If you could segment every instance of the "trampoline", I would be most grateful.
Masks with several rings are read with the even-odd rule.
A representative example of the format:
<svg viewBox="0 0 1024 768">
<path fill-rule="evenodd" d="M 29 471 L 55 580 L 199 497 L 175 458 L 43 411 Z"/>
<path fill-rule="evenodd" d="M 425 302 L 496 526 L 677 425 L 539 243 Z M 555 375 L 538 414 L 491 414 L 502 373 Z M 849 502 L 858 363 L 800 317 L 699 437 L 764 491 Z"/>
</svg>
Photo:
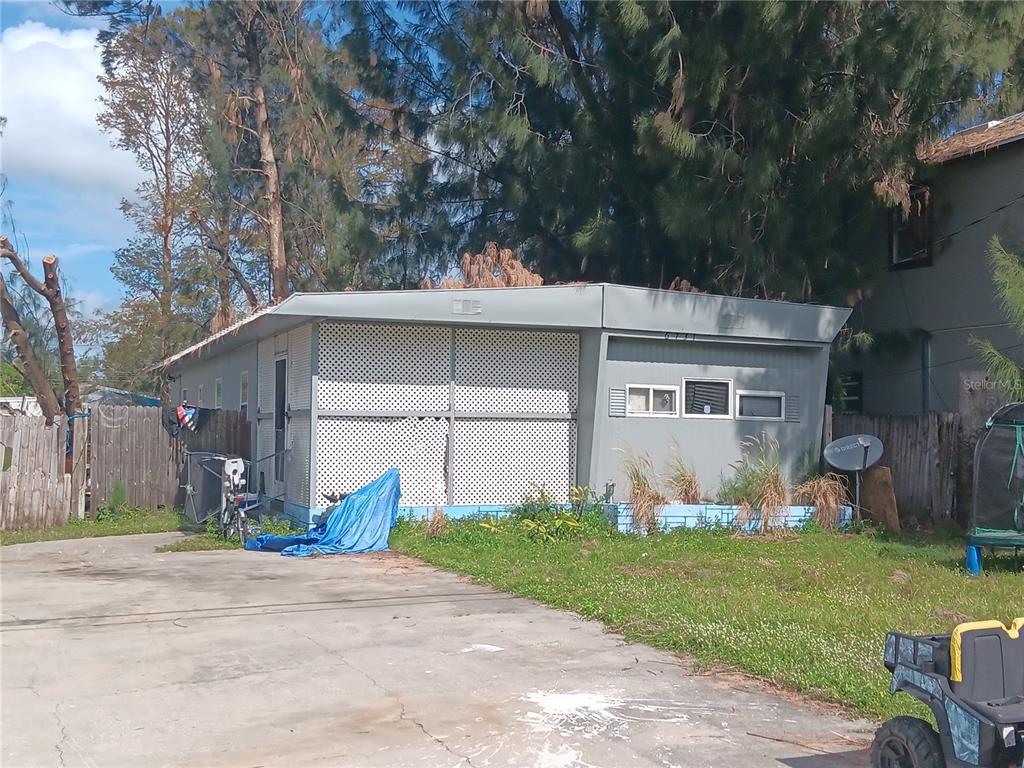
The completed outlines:
<svg viewBox="0 0 1024 768">
<path fill-rule="evenodd" d="M 1014 550 L 1015 555 L 1024 548 L 1024 403 L 1012 403 L 998 409 L 987 421 L 975 449 L 973 500 L 967 543 L 970 547 Z"/>
</svg>

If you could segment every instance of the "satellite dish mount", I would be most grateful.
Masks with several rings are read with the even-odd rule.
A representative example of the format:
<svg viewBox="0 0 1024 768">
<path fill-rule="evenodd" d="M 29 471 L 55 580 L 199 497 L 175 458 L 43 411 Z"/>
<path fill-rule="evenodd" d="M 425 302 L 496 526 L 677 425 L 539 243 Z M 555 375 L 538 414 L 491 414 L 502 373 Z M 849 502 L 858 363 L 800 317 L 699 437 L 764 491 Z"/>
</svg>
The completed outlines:
<svg viewBox="0 0 1024 768">
<path fill-rule="evenodd" d="M 878 462 L 881 458 L 884 450 L 881 441 L 876 437 L 868 435 L 852 435 L 835 440 L 826 446 L 823 453 L 825 461 L 832 467 L 838 470 L 855 473 L 855 496 L 856 514 L 860 519 L 861 497 L 861 476 L 864 470 Z"/>
</svg>

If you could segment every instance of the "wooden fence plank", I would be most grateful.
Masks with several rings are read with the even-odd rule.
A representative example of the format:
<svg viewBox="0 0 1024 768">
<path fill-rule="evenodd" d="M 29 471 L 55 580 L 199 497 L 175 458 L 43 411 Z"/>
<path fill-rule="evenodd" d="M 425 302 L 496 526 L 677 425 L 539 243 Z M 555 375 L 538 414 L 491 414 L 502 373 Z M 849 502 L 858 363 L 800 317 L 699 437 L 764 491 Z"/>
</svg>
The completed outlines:
<svg viewBox="0 0 1024 768">
<path fill-rule="evenodd" d="M 845 414 L 833 418 L 833 433 L 836 438 L 853 434 L 870 434 L 879 437 L 885 447 L 881 463 L 892 470 L 893 483 L 900 512 L 934 524 L 952 519 L 956 511 L 960 429 L 959 415 L 954 413 L 931 413 L 920 416 L 872 416 Z"/>
</svg>

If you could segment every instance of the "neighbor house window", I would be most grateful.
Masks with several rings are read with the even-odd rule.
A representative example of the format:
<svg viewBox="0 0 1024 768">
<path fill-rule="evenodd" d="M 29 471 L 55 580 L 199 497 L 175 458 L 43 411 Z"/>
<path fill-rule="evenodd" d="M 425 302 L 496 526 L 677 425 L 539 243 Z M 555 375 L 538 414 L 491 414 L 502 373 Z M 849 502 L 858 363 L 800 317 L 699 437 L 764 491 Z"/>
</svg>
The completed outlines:
<svg viewBox="0 0 1024 768">
<path fill-rule="evenodd" d="M 911 184 L 909 194 L 909 208 L 899 207 L 890 212 L 890 231 L 889 258 L 891 268 L 897 269 L 931 265 L 932 259 L 932 220 L 931 191 L 929 187 L 921 184 Z"/>
<path fill-rule="evenodd" d="M 678 416 L 679 388 L 672 386 L 648 385 L 627 385 L 627 416 L 638 416 L 673 417 Z"/>
<path fill-rule="evenodd" d="M 784 392 L 750 391 L 737 390 L 736 395 L 736 419 L 768 420 L 785 420 L 785 396 Z"/>
<path fill-rule="evenodd" d="M 837 388 L 834 394 L 834 407 L 837 413 L 852 414 L 863 413 L 863 399 L 864 379 L 863 372 L 859 371 L 839 373 Z"/>
<path fill-rule="evenodd" d="M 218 409 L 222 408 L 223 400 L 223 383 L 221 378 L 216 378 L 214 386 L 214 408 Z"/>
<path fill-rule="evenodd" d="M 184 404 L 188 402 L 188 389 L 186 388 L 182 388 L 181 395 L 181 400 Z"/>
<path fill-rule="evenodd" d="M 199 384 L 197 388 L 197 402 L 196 404 L 200 407 L 202 407 L 204 403 L 204 384 Z"/>
<path fill-rule="evenodd" d="M 243 370 L 240 375 L 240 389 L 239 410 L 243 420 L 247 420 L 247 408 L 249 396 L 249 374 L 247 370 Z"/>
<path fill-rule="evenodd" d="M 704 379 L 688 378 L 683 380 L 683 392 L 684 406 L 683 415 L 687 417 L 728 418 L 732 416 L 731 406 L 732 398 L 732 381 L 725 379 Z"/>
</svg>

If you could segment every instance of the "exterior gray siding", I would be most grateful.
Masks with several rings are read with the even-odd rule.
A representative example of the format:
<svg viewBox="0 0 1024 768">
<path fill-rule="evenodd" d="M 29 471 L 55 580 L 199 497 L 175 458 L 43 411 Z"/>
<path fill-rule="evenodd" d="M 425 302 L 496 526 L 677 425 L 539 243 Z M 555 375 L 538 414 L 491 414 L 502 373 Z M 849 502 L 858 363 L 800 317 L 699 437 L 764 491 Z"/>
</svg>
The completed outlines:
<svg viewBox="0 0 1024 768">
<path fill-rule="evenodd" d="M 570 484 L 587 485 L 599 493 L 614 482 L 616 500 L 626 499 L 629 490 L 623 474 L 626 453 L 646 454 L 662 470 L 676 449 L 695 468 L 708 494 L 740 456 L 740 442 L 763 431 L 779 441 L 784 468 L 791 477 L 819 448 L 829 345 L 849 313 L 842 309 L 600 285 L 537 288 L 349 294 L 298 294 L 166 362 L 178 398 L 185 388 L 193 401 L 201 383 L 208 406 L 217 377 L 223 380 L 223 408 L 237 408 L 239 372 L 249 370 L 249 413 L 261 486 L 298 521 L 323 504 L 324 492 L 351 491 L 391 465 L 403 470 L 403 504 L 516 504 L 535 482 L 546 487 L 556 500 L 568 500 Z M 722 418 L 683 415 L 683 377 L 731 380 L 730 415 Z M 679 387 L 677 415 L 626 415 L 627 385 Z M 784 412 L 776 419 L 736 419 L 736 390 L 785 394 Z M 275 365 L 287 358 L 286 428 L 275 430 Z M 276 467 L 271 456 L 284 435 L 288 464 Z"/>
<path fill-rule="evenodd" d="M 650 456 L 656 470 L 663 471 L 676 451 L 696 472 L 706 493 L 715 491 L 730 465 L 740 459 L 740 442 L 764 432 L 779 441 L 784 470 L 790 478 L 797 476 L 806 462 L 816 460 L 820 444 L 828 348 L 815 345 L 795 347 L 717 342 L 693 342 L 611 336 L 608 341 L 607 361 L 603 378 L 604 398 L 597 430 L 601 436 L 592 459 L 592 482 L 600 488 L 608 481 L 616 484 L 616 500 L 623 500 L 629 495 L 623 467 L 629 454 Z M 684 377 L 726 379 L 733 381 L 733 418 L 612 416 L 608 401 L 614 390 L 623 390 L 629 385 L 659 385 L 679 387 Z M 785 392 L 786 420 L 736 419 L 735 390 Z"/>
<path fill-rule="evenodd" d="M 1024 142 L 1019 141 L 986 154 L 960 159 L 931 169 L 934 253 L 932 265 L 881 273 L 875 280 L 869 296 L 855 311 L 851 322 L 867 330 L 911 332 L 912 349 L 901 354 L 872 354 L 844 362 L 843 369 L 860 372 L 864 380 L 864 412 L 882 414 L 916 414 L 928 411 L 955 411 L 970 407 L 970 394 L 962 380 L 984 378 L 983 367 L 970 342 L 972 337 L 988 339 L 1024 363 L 1024 341 L 1012 330 L 996 300 L 992 274 L 986 253 L 990 239 L 997 234 L 1006 246 L 1020 250 L 1024 243 Z M 877 247 L 888 256 L 887 222 L 880 221 Z"/>
</svg>

